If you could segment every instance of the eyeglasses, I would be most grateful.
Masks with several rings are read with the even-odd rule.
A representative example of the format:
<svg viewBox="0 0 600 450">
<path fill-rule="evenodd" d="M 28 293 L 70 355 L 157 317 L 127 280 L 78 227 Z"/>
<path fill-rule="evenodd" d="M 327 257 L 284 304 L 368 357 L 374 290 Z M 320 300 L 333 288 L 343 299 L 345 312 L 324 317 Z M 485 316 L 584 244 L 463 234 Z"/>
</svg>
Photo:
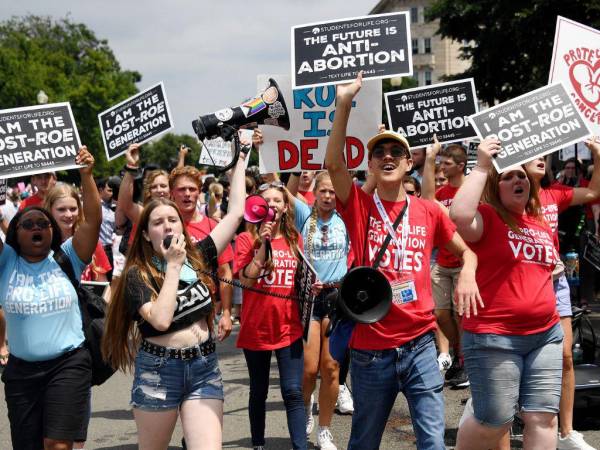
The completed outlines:
<svg viewBox="0 0 600 450">
<path fill-rule="evenodd" d="M 26 230 L 30 231 L 37 227 L 38 228 L 42 229 L 46 229 L 51 227 L 51 222 L 46 219 L 38 219 L 34 221 L 33 219 L 27 219 L 18 224 L 18 227 L 22 227 Z"/>
<path fill-rule="evenodd" d="M 415 191 L 413 190 L 405 190 L 406 194 L 411 195 L 415 195 Z"/>
<path fill-rule="evenodd" d="M 322 234 L 321 241 L 323 246 L 326 247 L 328 244 L 328 233 L 329 229 L 328 225 L 322 225 L 321 229 L 320 230 Z"/>
<path fill-rule="evenodd" d="M 394 146 L 389 149 L 389 153 L 392 158 L 408 158 L 407 150 L 403 147 L 399 146 Z M 372 158 L 380 159 L 384 158 L 386 152 L 384 146 L 375 146 L 371 153 Z"/>
<path fill-rule="evenodd" d="M 283 182 L 279 181 L 273 181 L 275 182 L 268 183 L 264 183 L 259 186 L 258 191 L 261 192 L 267 190 L 271 188 L 277 188 L 282 189 L 286 186 Z"/>
</svg>

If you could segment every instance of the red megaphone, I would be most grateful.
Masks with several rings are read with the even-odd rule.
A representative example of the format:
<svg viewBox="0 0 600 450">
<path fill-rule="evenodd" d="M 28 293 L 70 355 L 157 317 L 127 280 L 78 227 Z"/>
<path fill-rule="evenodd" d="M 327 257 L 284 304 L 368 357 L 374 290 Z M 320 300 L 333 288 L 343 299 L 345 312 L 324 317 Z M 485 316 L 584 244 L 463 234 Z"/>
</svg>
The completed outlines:
<svg viewBox="0 0 600 450">
<path fill-rule="evenodd" d="M 254 224 L 260 223 L 266 221 L 272 221 L 275 219 L 276 211 L 272 208 L 270 208 L 266 200 L 262 196 L 255 194 L 247 197 L 245 205 L 244 218 L 247 222 Z"/>
</svg>

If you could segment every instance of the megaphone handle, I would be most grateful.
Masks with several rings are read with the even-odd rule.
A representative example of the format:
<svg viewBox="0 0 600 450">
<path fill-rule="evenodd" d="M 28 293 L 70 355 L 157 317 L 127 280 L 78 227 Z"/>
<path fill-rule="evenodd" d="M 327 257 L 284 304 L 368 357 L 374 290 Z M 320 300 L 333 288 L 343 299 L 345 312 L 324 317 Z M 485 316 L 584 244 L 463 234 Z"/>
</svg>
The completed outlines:
<svg viewBox="0 0 600 450">
<path fill-rule="evenodd" d="M 226 172 L 230 169 L 235 166 L 239 158 L 240 150 L 240 140 L 238 132 L 238 129 L 227 124 L 222 124 L 222 130 L 224 131 L 226 126 L 234 131 L 232 136 L 234 144 L 234 154 L 230 163 L 226 166 L 222 168 L 217 170 L 218 173 L 222 173 Z"/>
<path fill-rule="evenodd" d="M 265 263 L 271 260 L 272 254 L 271 240 L 270 238 L 266 238 L 265 245 Z"/>
</svg>

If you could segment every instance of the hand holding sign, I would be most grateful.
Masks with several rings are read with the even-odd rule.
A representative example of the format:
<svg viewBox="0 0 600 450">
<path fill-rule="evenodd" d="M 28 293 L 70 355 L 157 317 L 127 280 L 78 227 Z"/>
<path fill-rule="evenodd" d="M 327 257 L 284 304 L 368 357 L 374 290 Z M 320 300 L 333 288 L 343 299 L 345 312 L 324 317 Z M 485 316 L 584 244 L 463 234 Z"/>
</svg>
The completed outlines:
<svg viewBox="0 0 600 450">
<path fill-rule="evenodd" d="M 139 166 L 140 155 L 139 154 L 140 144 L 135 143 L 130 145 L 127 149 L 125 154 L 126 158 L 126 165 L 132 168 Z"/>
<path fill-rule="evenodd" d="M 92 174 L 93 170 L 94 163 L 95 161 L 93 155 L 88 151 L 87 146 L 83 145 L 85 146 L 80 147 L 79 151 L 75 158 L 76 165 L 80 165 L 83 166 L 79 168 L 80 175 L 88 174 Z"/>
<path fill-rule="evenodd" d="M 426 147 L 426 158 L 430 160 L 435 160 L 441 150 L 441 144 L 437 138 L 437 134 L 433 134 L 433 144 Z"/>
<path fill-rule="evenodd" d="M 593 157 L 594 164 L 596 164 L 600 163 L 600 142 L 598 142 L 598 137 L 596 136 L 592 136 L 591 138 L 586 140 L 585 144 L 588 148 L 592 154 L 592 159 Z"/>
<path fill-rule="evenodd" d="M 483 169 L 488 170 L 493 166 L 492 162 L 495 155 L 501 151 L 501 141 L 494 137 L 488 137 L 483 140 L 479 145 L 477 149 L 477 166 Z"/>
<path fill-rule="evenodd" d="M 344 84 L 338 84 L 336 92 L 336 96 L 338 100 L 347 100 L 352 101 L 361 89 L 362 85 L 363 71 L 359 71 L 359 72 L 356 78 L 353 82 Z"/>
</svg>

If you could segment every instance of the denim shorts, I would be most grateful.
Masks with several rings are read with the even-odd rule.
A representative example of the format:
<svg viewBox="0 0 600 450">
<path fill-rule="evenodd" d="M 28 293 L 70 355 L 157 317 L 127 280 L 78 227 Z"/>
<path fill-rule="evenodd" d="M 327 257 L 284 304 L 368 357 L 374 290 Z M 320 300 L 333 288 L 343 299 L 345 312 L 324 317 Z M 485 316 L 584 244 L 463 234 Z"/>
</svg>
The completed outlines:
<svg viewBox="0 0 600 450">
<path fill-rule="evenodd" d="M 524 335 L 477 334 L 464 331 L 462 339 L 465 365 L 470 383 L 475 418 L 483 425 L 495 427 L 499 427 L 512 421 L 514 416 L 520 410 L 528 412 L 543 412 L 558 413 L 561 390 L 562 368 L 562 343 L 563 335 L 561 325 L 557 323 L 549 329 L 538 334 Z"/>
<path fill-rule="evenodd" d="M 337 288 L 330 288 L 328 289 L 323 289 L 319 295 L 315 297 L 313 306 L 313 310 L 311 316 L 311 320 L 316 321 L 321 321 L 325 318 L 328 317 L 331 311 L 332 305 L 331 299 L 333 298 L 332 292 L 337 292 Z"/>
<path fill-rule="evenodd" d="M 135 408 L 152 411 L 175 409 L 180 407 L 184 401 L 198 399 L 224 399 L 222 379 L 216 352 L 189 360 L 185 360 L 156 356 L 139 349 L 135 362 L 135 371 L 130 404 Z"/>
<path fill-rule="evenodd" d="M 553 281 L 554 289 L 556 300 L 557 311 L 560 317 L 572 317 L 572 309 L 570 293 L 570 288 L 564 273 L 557 279 Z"/>
</svg>

